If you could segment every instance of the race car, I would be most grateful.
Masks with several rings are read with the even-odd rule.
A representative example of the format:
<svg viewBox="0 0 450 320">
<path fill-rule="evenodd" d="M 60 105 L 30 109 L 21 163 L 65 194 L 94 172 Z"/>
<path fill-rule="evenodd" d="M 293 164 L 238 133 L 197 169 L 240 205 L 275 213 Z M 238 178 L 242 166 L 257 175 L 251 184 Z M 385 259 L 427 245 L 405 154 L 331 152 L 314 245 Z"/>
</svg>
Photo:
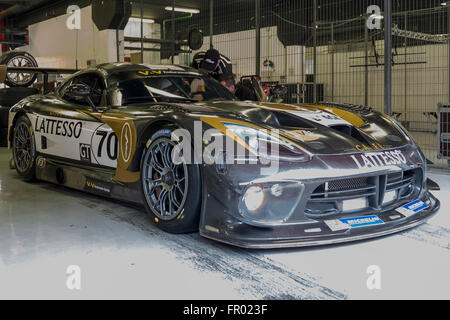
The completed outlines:
<svg viewBox="0 0 450 320">
<path fill-rule="evenodd" d="M 393 119 L 368 107 L 342 104 L 294 105 L 264 102 L 239 101 L 215 80 L 191 68 L 174 66 L 152 66 L 124 63 L 102 65 L 73 74 L 59 86 L 54 93 L 27 97 L 12 108 L 9 115 L 9 142 L 18 174 L 27 181 L 37 179 L 102 196 L 142 205 L 156 226 L 169 233 L 183 233 L 199 231 L 202 236 L 233 245 L 248 248 L 297 247 L 339 243 L 377 237 L 405 230 L 424 222 L 438 211 L 440 203 L 426 188 L 427 161 L 421 151 L 404 128 Z"/>
</svg>

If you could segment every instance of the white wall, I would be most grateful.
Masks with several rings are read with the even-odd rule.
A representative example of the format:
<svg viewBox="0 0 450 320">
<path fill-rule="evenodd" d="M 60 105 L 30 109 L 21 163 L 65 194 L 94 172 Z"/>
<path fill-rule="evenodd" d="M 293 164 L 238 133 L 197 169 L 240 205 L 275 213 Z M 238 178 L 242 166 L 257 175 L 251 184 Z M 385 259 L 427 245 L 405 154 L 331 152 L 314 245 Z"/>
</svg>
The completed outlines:
<svg viewBox="0 0 450 320">
<path fill-rule="evenodd" d="M 408 53 L 416 53 L 405 60 L 405 56 L 395 56 L 395 62 L 406 62 L 423 61 L 427 64 L 395 65 L 393 69 L 393 111 L 403 113 L 401 120 L 412 121 L 414 126 L 428 125 L 422 113 L 436 111 L 437 103 L 448 101 L 448 46 L 444 44 L 416 47 L 408 47 Z M 30 51 L 37 59 L 41 66 L 64 67 L 75 67 L 75 61 L 78 56 L 79 67 L 85 67 L 87 59 L 96 59 L 98 63 L 116 61 L 115 30 L 98 31 L 92 20 L 90 6 L 81 10 L 81 31 L 68 30 L 66 26 L 67 15 L 55 18 L 30 26 Z M 318 47 L 317 82 L 325 84 L 325 100 L 358 104 L 364 104 L 364 68 L 350 68 L 354 64 L 364 64 L 364 59 L 350 59 L 364 56 L 364 48 L 358 51 L 335 52 L 335 68 L 331 71 L 331 54 L 328 46 Z M 266 81 L 279 81 L 284 77 L 288 83 L 305 82 L 306 62 L 312 59 L 312 49 L 301 46 L 292 46 L 284 47 L 277 37 L 277 27 L 270 27 L 261 29 L 261 74 Z M 232 60 L 236 76 L 255 74 L 255 30 L 244 31 L 214 36 L 214 47 Z M 384 109 L 384 69 L 380 67 L 369 67 L 369 105 L 379 110 Z M 161 25 L 144 23 L 144 37 L 159 39 L 161 34 Z M 140 22 L 130 22 L 123 33 L 127 36 L 140 37 Z M 169 61 L 161 61 L 159 52 L 146 52 L 144 54 L 144 63 L 153 64 L 166 63 Z M 183 54 L 175 57 L 175 63 L 189 65 L 194 54 Z M 275 65 L 274 69 L 263 66 L 264 60 L 271 60 Z M 205 37 L 204 45 L 199 51 L 206 51 L 209 47 L 209 37 Z M 378 53 L 383 54 L 383 41 L 377 41 Z M 334 97 L 331 96 L 333 71 L 335 80 Z M 145 44 L 145 48 L 160 47 L 154 44 Z M 398 53 L 404 53 L 404 48 L 398 48 Z M 140 47 L 139 43 L 125 45 Z M 132 51 L 126 51 L 125 55 L 129 56 Z"/>
<path fill-rule="evenodd" d="M 29 26 L 30 43 L 29 48 L 30 52 L 37 60 L 40 66 L 45 67 L 56 67 L 75 68 L 77 59 L 79 68 L 85 68 L 88 60 L 95 59 L 98 64 L 108 62 L 117 62 L 116 35 L 115 30 L 109 30 L 99 31 L 92 20 L 91 10 L 91 6 L 88 7 L 81 9 L 81 30 L 68 30 L 66 23 L 69 15 L 65 15 L 57 17 Z M 123 60 L 123 41 L 122 43 L 121 58 Z M 120 36 L 123 40 L 123 31 Z"/>
<path fill-rule="evenodd" d="M 144 26 L 143 31 L 144 38 L 157 39 L 161 39 L 161 25 L 154 23 L 144 23 L 143 26 Z M 141 26 L 140 22 L 129 22 L 125 28 L 124 33 L 125 37 L 141 37 Z M 161 64 L 160 52 L 144 51 L 144 64 Z M 135 47 L 140 48 L 141 46 L 140 42 L 136 43 L 126 42 L 125 45 L 127 47 Z M 157 48 L 161 47 L 158 44 L 144 43 L 144 48 Z M 125 50 L 125 56 L 130 57 L 131 53 L 141 52 L 138 51 Z"/>
<path fill-rule="evenodd" d="M 393 111 L 403 113 L 401 120 L 412 121 L 416 127 L 420 125 L 420 121 L 427 121 L 423 117 L 423 112 L 436 112 L 438 103 L 448 101 L 448 46 L 444 44 L 435 44 L 426 46 L 408 47 L 406 52 L 413 55 L 404 56 L 405 48 L 398 48 L 399 55 L 394 57 L 394 64 L 392 75 L 392 97 Z M 364 68 L 352 68 L 349 66 L 364 64 L 364 59 L 350 59 L 354 57 L 362 57 L 366 54 L 363 50 L 353 52 L 335 53 L 335 78 L 334 101 L 360 104 L 364 104 L 365 80 Z M 369 105 L 381 111 L 384 107 L 384 69 L 382 65 L 378 67 L 369 67 Z M 331 100 L 331 92 L 332 84 L 331 55 L 328 51 L 329 47 L 319 47 L 318 52 L 318 83 L 325 83 L 325 100 Z M 384 54 L 383 42 L 379 41 L 377 46 L 379 54 Z M 395 64 L 396 63 L 406 63 L 427 62 L 423 64 L 411 64 L 407 65 Z M 380 62 L 383 63 L 383 57 Z"/>
<path fill-rule="evenodd" d="M 303 58 L 304 46 L 290 46 L 285 48 L 279 40 L 277 34 L 277 27 L 261 28 L 261 75 L 268 81 L 279 81 L 281 76 L 287 76 L 287 82 L 301 82 L 303 74 Z M 256 49 L 255 30 L 244 31 L 214 36 L 213 39 L 214 48 L 232 60 L 233 64 L 233 71 L 239 77 L 245 75 L 251 75 L 255 74 L 256 70 L 255 60 L 256 56 Z M 210 44 L 209 37 L 205 37 L 204 44 L 200 50 L 195 52 L 209 50 Z M 270 60 L 274 62 L 275 68 L 263 67 L 264 60 Z"/>
<path fill-rule="evenodd" d="M 412 55 L 404 56 L 405 48 L 397 48 L 399 55 L 395 57 L 392 77 L 393 83 L 393 111 L 402 113 L 400 120 L 410 121 L 413 129 L 422 130 L 432 130 L 436 125 L 423 116 L 423 112 L 436 112 L 438 102 L 448 102 L 448 47 L 445 43 L 407 48 L 407 53 Z M 317 47 L 317 82 L 325 85 L 325 100 L 345 103 L 364 104 L 365 96 L 365 68 L 351 68 L 352 65 L 360 65 L 365 63 L 364 58 L 354 58 L 366 56 L 364 46 L 360 46 L 360 51 L 352 51 L 338 52 L 334 54 L 335 65 L 334 70 L 334 98 L 332 94 L 332 83 L 331 54 L 329 46 Z M 288 46 L 286 49 L 278 39 L 276 26 L 261 29 L 261 64 L 267 59 L 274 62 L 275 68 L 271 69 L 261 65 L 261 75 L 265 81 L 279 81 L 281 76 L 287 76 L 287 83 L 304 82 L 307 67 L 306 62 L 313 59 L 312 48 L 305 49 L 301 46 Z M 222 53 L 232 59 L 234 70 L 238 77 L 255 73 L 255 30 L 218 35 L 213 37 L 214 47 Z M 368 104 L 380 111 L 384 109 L 384 66 L 369 68 L 369 79 Z M 384 55 L 384 41 L 378 41 L 376 47 L 379 54 Z M 205 37 L 205 43 L 199 51 L 206 51 L 209 47 L 209 37 Z M 423 64 L 398 65 L 400 62 L 427 62 Z M 181 56 L 180 61 L 184 62 L 185 58 Z M 372 58 L 369 63 L 376 63 Z M 383 63 L 383 56 L 379 62 Z"/>
</svg>

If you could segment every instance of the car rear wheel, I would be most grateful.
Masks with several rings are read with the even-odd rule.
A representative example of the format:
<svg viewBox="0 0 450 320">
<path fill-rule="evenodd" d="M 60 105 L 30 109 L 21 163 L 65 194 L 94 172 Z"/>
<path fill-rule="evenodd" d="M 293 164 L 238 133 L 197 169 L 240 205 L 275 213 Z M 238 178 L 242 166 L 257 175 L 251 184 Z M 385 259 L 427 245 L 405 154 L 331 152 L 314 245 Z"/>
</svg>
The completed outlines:
<svg viewBox="0 0 450 320">
<path fill-rule="evenodd" d="M 16 170 L 23 179 L 27 181 L 31 181 L 35 179 L 35 166 L 36 148 L 34 136 L 30 120 L 25 116 L 21 116 L 18 120 L 14 128 L 12 145 L 13 153 L 13 157 L 15 165 Z"/>
<path fill-rule="evenodd" d="M 141 184 L 144 203 L 148 213 L 152 215 L 152 221 L 161 229 L 167 232 L 176 234 L 194 232 L 198 231 L 200 211 L 201 195 L 201 187 L 200 170 L 198 165 L 189 164 L 184 160 L 179 164 L 175 164 L 171 155 L 175 144 L 167 135 L 167 130 L 161 135 L 155 133 L 153 141 L 144 152 L 141 164 Z"/>
</svg>

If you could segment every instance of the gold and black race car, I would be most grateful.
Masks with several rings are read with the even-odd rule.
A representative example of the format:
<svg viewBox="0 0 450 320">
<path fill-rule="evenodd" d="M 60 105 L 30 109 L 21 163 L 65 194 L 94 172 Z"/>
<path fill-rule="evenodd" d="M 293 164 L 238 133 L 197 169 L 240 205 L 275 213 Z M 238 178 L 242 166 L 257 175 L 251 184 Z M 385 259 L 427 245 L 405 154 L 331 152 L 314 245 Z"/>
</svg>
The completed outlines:
<svg viewBox="0 0 450 320">
<path fill-rule="evenodd" d="M 216 81 L 192 69 L 174 66 L 152 66 L 118 63 L 102 65 L 76 73 L 63 82 L 54 93 L 27 97 L 14 106 L 9 113 L 9 141 L 17 171 L 24 180 L 38 179 L 107 197 L 143 205 L 154 223 L 166 232 L 179 233 L 199 231 L 202 236 L 242 247 L 257 248 L 291 247 L 339 243 L 386 235 L 416 226 L 437 212 L 440 202 L 428 192 L 426 184 L 427 160 L 404 128 L 391 118 L 368 107 L 325 103 L 318 105 L 291 105 L 262 102 L 242 102 Z"/>
</svg>

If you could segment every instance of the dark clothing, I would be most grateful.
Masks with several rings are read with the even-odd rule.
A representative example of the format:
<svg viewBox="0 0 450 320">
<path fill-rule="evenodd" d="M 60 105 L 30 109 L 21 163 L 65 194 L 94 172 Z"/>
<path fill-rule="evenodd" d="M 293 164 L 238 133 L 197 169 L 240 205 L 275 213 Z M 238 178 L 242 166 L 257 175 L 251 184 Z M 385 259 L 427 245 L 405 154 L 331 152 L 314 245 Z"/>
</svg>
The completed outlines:
<svg viewBox="0 0 450 320">
<path fill-rule="evenodd" d="M 220 59 L 219 64 L 216 69 L 210 72 L 208 72 L 214 79 L 218 80 L 221 75 L 225 73 L 232 73 L 232 64 L 230 59 L 222 55 L 220 55 Z M 206 52 L 200 52 L 195 55 L 193 60 L 192 67 L 196 69 L 202 69 L 202 65 L 204 64 Z"/>
<path fill-rule="evenodd" d="M 238 84 L 237 86 L 236 84 L 236 89 L 235 94 L 238 99 L 242 101 L 248 101 L 246 100 L 253 101 L 258 101 L 256 94 L 250 89 L 248 87 Z"/>
<path fill-rule="evenodd" d="M 218 51 L 214 49 L 209 49 L 205 54 L 204 59 L 201 65 L 201 68 L 207 70 L 205 71 L 211 72 L 215 70 L 218 64 L 221 59 L 221 55 L 220 55 L 219 51 Z"/>
</svg>

